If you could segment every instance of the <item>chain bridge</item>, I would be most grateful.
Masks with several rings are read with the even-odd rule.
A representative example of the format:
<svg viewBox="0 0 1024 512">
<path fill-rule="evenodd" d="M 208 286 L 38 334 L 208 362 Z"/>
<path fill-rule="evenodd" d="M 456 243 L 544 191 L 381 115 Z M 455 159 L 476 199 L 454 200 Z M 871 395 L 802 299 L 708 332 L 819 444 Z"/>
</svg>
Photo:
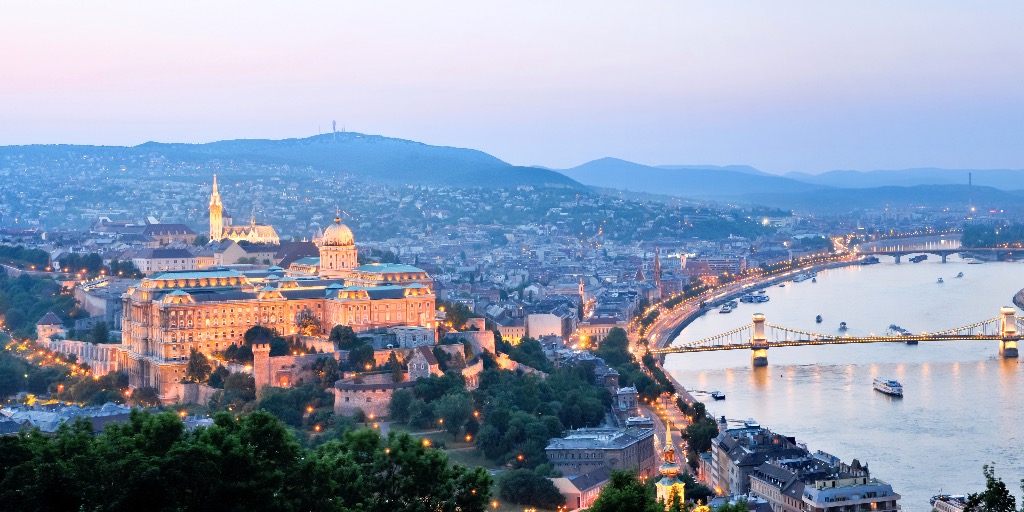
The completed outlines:
<svg viewBox="0 0 1024 512">
<path fill-rule="evenodd" d="M 847 336 L 840 334 L 824 334 L 770 324 L 766 322 L 765 314 L 755 313 L 751 323 L 724 333 L 693 341 L 680 343 L 664 348 L 651 349 L 650 353 L 657 355 L 728 350 L 751 350 L 753 366 L 766 366 L 768 362 L 767 355 L 770 348 L 783 347 L 872 343 L 899 343 L 916 344 L 920 342 L 947 340 L 971 341 L 980 340 L 998 341 L 1000 354 L 1005 358 L 1018 357 L 1018 342 L 1024 329 L 1024 320 L 1016 318 L 1016 308 L 1003 306 L 998 317 L 951 329 L 928 333 L 914 334 L 900 334 L 888 336 Z"/>
</svg>

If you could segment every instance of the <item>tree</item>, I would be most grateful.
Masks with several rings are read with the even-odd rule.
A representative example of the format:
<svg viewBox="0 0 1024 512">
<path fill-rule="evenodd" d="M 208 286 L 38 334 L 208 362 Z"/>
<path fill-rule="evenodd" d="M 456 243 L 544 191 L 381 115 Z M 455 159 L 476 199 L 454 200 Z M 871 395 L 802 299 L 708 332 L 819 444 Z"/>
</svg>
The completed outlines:
<svg viewBox="0 0 1024 512">
<path fill-rule="evenodd" d="M 212 371 L 212 367 L 206 355 L 193 348 L 191 348 L 185 374 L 185 379 L 190 382 L 196 382 L 201 383 L 206 381 L 209 377 Z"/>
<path fill-rule="evenodd" d="M 389 415 L 392 420 L 405 423 L 409 421 L 409 407 L 415 398 L 410 390 L 404 389 L 398 389 L 393 392 L 389 406 Z"/>
<path fill-rule="evenodd" d="M 654 494 L 629 472 L 621 471 L 613 471 L 608 482 L 602 489 L 598 497 L 591 506 L 590 511 L 595 512 L 619 512 L 623 511 L 640 512 L 663 512 L 664 508 L 660 506 L 655 499 Z"/>
<path fill-rule="evenodd" d="M 530 506 L 553 510 L 565 504 L 565 499 L 551 481 L 539 473 L 529 469 L 517 469 L 503 473 L 498 480 L 498 494 L 501 499 L 520 505 Z"/>
<path fill-rule="evenodd" d="M 983 472 L 986 482 L 986 489 L 982 492 L 969 494 L 965 510 L 983 510 L 986 512 L 1016 512 L 1016 499 L 1009 491 L 1006 485 L 1001 479 L 996 477 L 994 471 L 994 465 L 991 466 L 987 464 L 983 466 Z M 1024 479 L 1021 484 L 1023 490 L 1024 488 Z"/>
<path fill-rule="evenodd" d="M 350 350 L 362 344 L 351 327 L 346 325 L 337 325 L 330 331 L 329 339 L 335 343 L 339 350 Z"/>
<path fill-rule="evenodd" d="M 96 344 L 106 344 L 111 342 L 109 335 L 109 331 L 107 323 L 104 321 L 99 321 L 94 324 L 89 333 L 89 341 Z"/>
<path fill-rule="evenodd" d="M 401 382 L 405 379 L 405 372 L 402 365 L 399 361 L 396 353 L 393 351 L 389 354 L 389 358 L 387 364 L 390 368 L 392 373 L 392 381 L 396 383 Z"/>
<path fill-rule="evenodd" d="M 472 415 L 473 407 L 473 402 L 467 394 L 461 393 L 452 393 L 444 396 L 434 403 L 434 410 L 444 422 L 442 426 L 451 435 L 456 438 L 461 428 Z"/>
</svg>

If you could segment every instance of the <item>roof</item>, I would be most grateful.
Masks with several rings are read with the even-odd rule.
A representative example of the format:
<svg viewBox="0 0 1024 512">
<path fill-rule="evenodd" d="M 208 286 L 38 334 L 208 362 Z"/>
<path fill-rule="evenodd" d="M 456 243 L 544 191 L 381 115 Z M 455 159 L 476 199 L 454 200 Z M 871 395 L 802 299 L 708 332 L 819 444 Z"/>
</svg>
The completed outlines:
<svg viewBox="0 0 1024 512">
<path fill-rule="evenodd" d="M 195 235 L 196 233 L 189 227 L 183 224 L 147 224 L 142 232 L 147 235 Z"/>
<path fill-rule="evenodd" d="M 414 351 L 422 355 L 429 365 L 434 366 L 439 364 L 438 360 L 433 353 L 428 347 L 424 346 L 418 346 Z"/>
<path fill-rule="evenodd" d="M 163 249 L 155 248 L 141 251 L 136 256 L 136 258 L 157 259 L 187 259 L 196 257 L 192 253 L 185 249 L 177 249 L 173 248 Z"/>
<path fill-rule="evenodd" d="M 319 258 L 319 248 L 312 242 L 288 242 L 281 245 L 275 257 L 279 262 L 280 266 L 286 268 L 294 262 L 298 262 L 311 257 Z"/>
<path fill-rule="evenodd" d="M 569 432 L 564 438 L 552 438 L 545 450 L 564 449 L 610 449 L 615 450 L 630 446 L 644 439 L 653 437 L 654 433 L 653 429 L 634 427 L 625 429 L 607 428 L 584 428 Z"/>
<path fill-rule="evenodd" d="M 353 270 L 358 272 L 379 273 L 426 273 L 423 269 L 410 265 L 394 263 L 373 263 L 369 264 L 365 264 L 357 267 Z"/>
<path fill-rule="evenodd" d="M 229 278 L 231 277 L 240 278 L 244 277 L 242 273 L 232 269 L 214 268 L 215 269 L 202 270 L 170 271 L 154 274 L 147 279 L 154 280 L 167 280 L 176 279 Z"/>
<path fill-rule="evenodd" d="M 48 311 L 37 323 L 36 325 L 52 325 L 63 326 L 64 324 L 62 320 L 56 315 L 52 311 Z"/>
<path fill-rule="evenodd" d="M 583 474 L 568 477 L 571 483 L 581 492 L 589 490 L 594 488 L 603 486 L 610 478 L 611 470 L 607 465 Z"/>
</svg>

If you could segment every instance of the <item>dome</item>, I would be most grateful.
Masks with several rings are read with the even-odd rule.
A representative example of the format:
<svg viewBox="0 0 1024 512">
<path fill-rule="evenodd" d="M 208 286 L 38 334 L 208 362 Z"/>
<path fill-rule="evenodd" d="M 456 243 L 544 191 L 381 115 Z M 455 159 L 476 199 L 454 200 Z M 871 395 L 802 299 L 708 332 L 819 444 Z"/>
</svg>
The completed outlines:
<svg viewBox="0 0 1024 512">
<path fill-rule="evenodd" d="M 323 246 L 349 246 L 354 245 L 354 238 L 350 229 L 345 225 L 341 223 L 340 217 L 336 217 L 333 224 L 324 231 L 321 244 Z"/>
</svg>

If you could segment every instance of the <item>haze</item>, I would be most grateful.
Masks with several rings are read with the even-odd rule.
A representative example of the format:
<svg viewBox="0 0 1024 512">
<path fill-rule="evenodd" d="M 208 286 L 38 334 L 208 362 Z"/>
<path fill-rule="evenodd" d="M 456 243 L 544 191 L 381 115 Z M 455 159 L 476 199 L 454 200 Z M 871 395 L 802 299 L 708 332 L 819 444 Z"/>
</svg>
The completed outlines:
<svg viewBox="0 0 1024 512">
<path fill-rule="evenodd" d="M 930 1 L 734 2 L 642 1 L 452 2 L 304 2 L 298 5 L 264 2 L 17 2 L 0 11 L 0 47 L 5 48 L 0 83 L 0 144 L 64 143 L 134 145 L 150 140 L 200 142 L 234 138 L 287 138 L 329 131 L 331 119 L 350 130 L 483 150 L 515 164 L 569 167 L 607 155 L 649 164 L 748 164 L 773 172 L 917 167 L 1024 168 L 1024 66 L 1024 42 L 1019 35 L 1024 3 Z"/>
</svg>

